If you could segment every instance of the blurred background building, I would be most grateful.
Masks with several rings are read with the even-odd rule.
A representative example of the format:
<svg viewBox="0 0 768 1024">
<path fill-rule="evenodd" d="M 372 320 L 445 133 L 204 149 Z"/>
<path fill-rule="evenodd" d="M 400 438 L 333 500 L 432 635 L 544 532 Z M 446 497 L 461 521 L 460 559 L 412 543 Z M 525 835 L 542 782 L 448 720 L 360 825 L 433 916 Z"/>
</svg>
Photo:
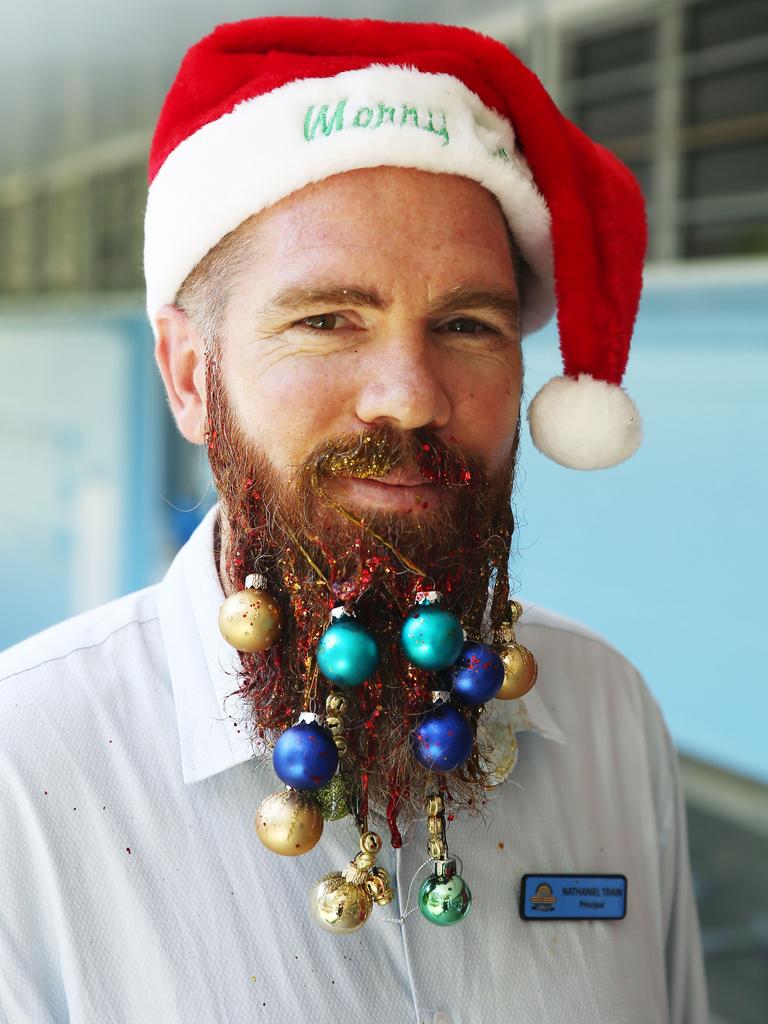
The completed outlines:
<svg viewBox="0 0 768 1024">
<path fill-rule="evenodd" d="M 682 756 L 715 1021 L 748 1024 L 768 1019 L 768 813 L 763 581 L 768 573 L 763 521 L 768 493 L 764 463 L 768 369 L 768 4 L 763 0 L 576 0 L 522 3 L 494 0 L 380 0 L 367 6 L 331 0 L 281 8 L 281 13 L 367 16 L 466 23 L 498 37 L 535 69 L 561 108 L 588 133 L 616 152 L 635 172 L 648 202 L 650 245 L 645 291 L 625 384 L 645 414 L 646 444 L 636 458 L 608 474 L 572 474 L 546 461 L 525 441 L 515 503 L 519 527 L 514 567 L 523 597 L 555 608 L 601 631 L 639 666 L 661 703 Z M 151 335 L 143 313 L 141 250 L 148 146 L 160 105 L 185 49 L 219 21 L 275 12 L 265 0 L 53 5 L 37 0 L 9 13 L 10 27 L 0 42 L 0 351 L 0 434 L 3 454 L 0 547 L 5 585 L 0 600 L 0 647 L 129 590 L 155 582 L 213 499 L 203 454 L 182 442 L 172 424 L 152 358 Z M 526 341 L 528 396 L 559 367 L 555 325 Z"/>
</svg>

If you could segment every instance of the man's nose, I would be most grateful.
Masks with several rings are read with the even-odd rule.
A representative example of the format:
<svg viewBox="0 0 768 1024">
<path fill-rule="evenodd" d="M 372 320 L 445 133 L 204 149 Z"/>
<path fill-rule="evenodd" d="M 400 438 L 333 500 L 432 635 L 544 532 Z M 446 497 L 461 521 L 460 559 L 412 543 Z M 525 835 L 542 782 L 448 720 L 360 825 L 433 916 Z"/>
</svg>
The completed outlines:
<svg viewBox="0 0 768 1024">
<path fill-rule="evenodd" d="M 377 345 L 375 354 L 368 364 L 367 379 L 358 394 L 356 413 L 359 419 L 367 424 L 382 423 L 405 430 L 445 427 L 450 420 L 452 407 L 444 376 L 445 370 L 444 356 L 428 337 L 415 336 L 415 332 Z"/>
</svg>

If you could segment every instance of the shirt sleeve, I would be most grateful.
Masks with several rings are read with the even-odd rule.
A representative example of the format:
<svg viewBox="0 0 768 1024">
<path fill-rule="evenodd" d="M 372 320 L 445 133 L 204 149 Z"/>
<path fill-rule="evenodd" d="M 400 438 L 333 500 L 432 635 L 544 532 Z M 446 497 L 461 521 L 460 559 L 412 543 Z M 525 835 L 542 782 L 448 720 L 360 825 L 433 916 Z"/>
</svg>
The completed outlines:
<svg viewBox="0 0 768 1024">
<path fill-rule="evenodd" d="M 665 955 L 670 1024 L 705 1024 L 709 1020 L 707 993 L 698 916 L 694 895 L 689 857 L 685 808 L 676 754 L 668 732 L 662 721 L 663 736 L 666 749 L 665 761 L 669 766 L 669 784 L 666 804 L 660 824 L 660 870 L 665 927 Z"/>
</svg>

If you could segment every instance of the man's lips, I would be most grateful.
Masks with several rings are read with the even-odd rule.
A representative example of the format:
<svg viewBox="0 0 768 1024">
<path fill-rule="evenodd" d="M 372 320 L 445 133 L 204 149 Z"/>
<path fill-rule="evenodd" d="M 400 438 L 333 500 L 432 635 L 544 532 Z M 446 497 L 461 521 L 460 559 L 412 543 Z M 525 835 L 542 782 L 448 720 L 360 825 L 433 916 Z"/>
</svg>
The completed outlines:
<svg viewBox="0 0 768 1024">
<path fill-rule="evenodd" d="M 428 485 L 429 483 L 422 474 L 415 470 L 400 469 L 396 468 L 384 476 L 370 477 L 364 478 L 388 485 L 392 486 L 409 487 L 416 487 Z"/>
<path fill-rule="evenodd" d="M 420 473 L 406 470 L 394 470 L 382 478 L 335 477 L 327 489 L 329 493 L 344 500 L 351 500 L 356 504 L 384 510 L 405 512 L 435 507 L 440 503 L 442 496 L 442 488 L 438 485 L 426 482 Z"/>
</svg>

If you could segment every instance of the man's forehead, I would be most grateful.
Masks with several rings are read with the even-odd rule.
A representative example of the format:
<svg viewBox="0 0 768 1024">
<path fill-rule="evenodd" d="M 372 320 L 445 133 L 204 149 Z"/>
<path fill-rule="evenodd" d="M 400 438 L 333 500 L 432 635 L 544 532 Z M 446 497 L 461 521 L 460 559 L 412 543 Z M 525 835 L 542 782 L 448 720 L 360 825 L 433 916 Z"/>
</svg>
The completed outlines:
<svg viewBox="0 0 768 1024">
<path fill-rule="evenodd" d="M 329 245 L 358 247 L 374 238 L 383 244 L 396 243 L 409 235 L 419 235 L 426 243 L 430 237 L 461 244 L 494 247 L 507 231 L 506 221 L 496 198 L 477 182 L 457 175 L 432 173 L 410 168 L 378 167 L 358 169 L 331 176 L 295 191 L 251 219 L 255 235 L 269 239 L 271 252 L 276 248 L 287 255 L 316 247 Z M 495 222 L 499 232 L 489 234 L 488 227 Z M 462 208 L 469 214 L 461 218 Z"/>
</svg>

